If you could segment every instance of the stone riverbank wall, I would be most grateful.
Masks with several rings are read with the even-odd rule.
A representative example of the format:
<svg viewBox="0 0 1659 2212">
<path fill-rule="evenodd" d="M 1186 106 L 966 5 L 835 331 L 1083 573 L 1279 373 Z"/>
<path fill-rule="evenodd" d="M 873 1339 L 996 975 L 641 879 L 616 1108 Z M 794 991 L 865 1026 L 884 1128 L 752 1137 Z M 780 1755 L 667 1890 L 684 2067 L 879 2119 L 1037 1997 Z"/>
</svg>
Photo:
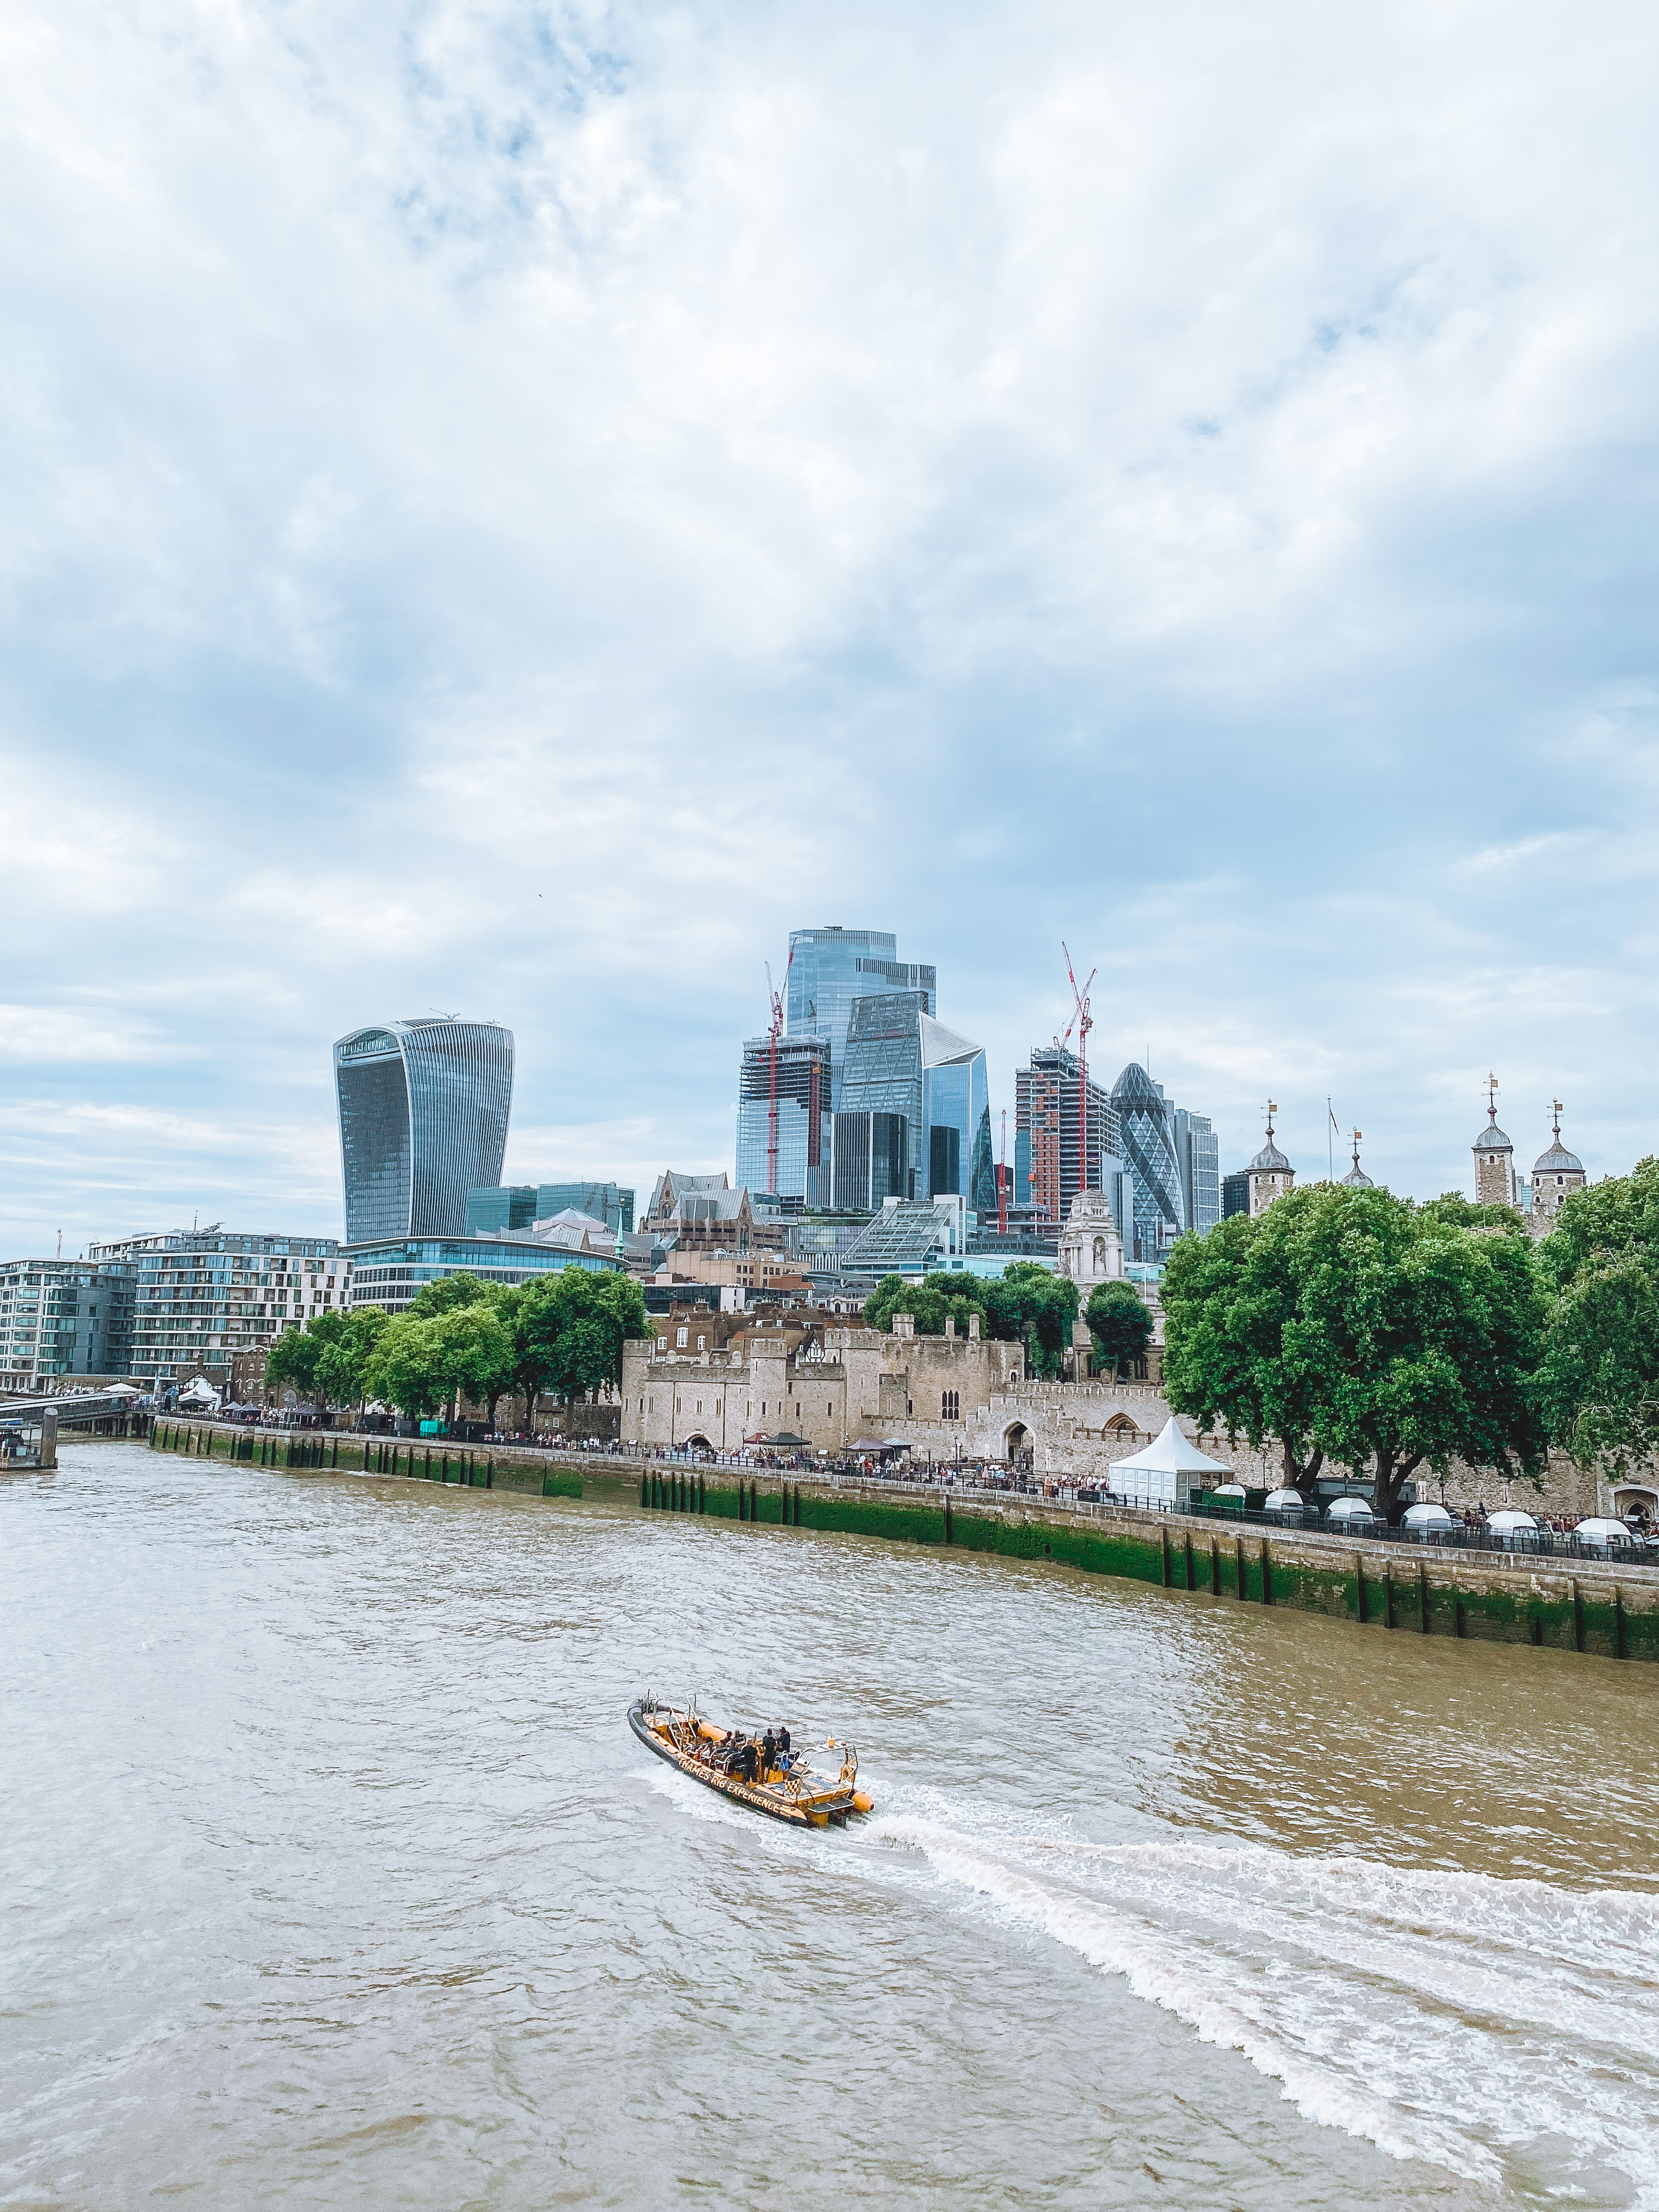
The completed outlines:
<svg viewBox="0 0 1659 2212">
<path fill-rule="evenodd" d="M 161 1420 L 151 1433 L 151 1448 L 284 1468 L 331 1468 L 548 1497 L 581 1497 L 590 1488 L 651 1510 L 691 1513 L 740 1525 L 837 1532 L 1060 1565 L 1223 1601 L 1314 1613 L 1364 1626 L 1490 1642 L 1528 1644 L 1620 1660 L 1659 1662 L 1659 1570 L 1497 1553 L 1455 1553 L 1338 1537 L 1103 1506 L 1086 1515 L 1024 1499 L 956 1498 L 948 1492 L 805 1481 L 582 1455 L 450 1447 L 418 1440 L 233 1429 Z"/>
</svg>

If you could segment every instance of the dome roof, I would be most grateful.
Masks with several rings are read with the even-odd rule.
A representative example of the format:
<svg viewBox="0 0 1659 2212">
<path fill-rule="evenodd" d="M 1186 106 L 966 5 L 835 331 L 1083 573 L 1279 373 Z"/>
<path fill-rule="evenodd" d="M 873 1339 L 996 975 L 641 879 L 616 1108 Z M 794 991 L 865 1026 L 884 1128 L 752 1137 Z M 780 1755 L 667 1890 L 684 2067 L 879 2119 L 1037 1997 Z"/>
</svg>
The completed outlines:
<svg viewBox="0 0 1659 2212">
<path fill-rule="evenodd" d="M 1513 1151 L 1512 1142 L 1494 1121 L 1475 1139 L 1471 1149 L 1475 1152 L 1490 1151 Z"/>
<path fill-rule="evenodd" d="M 1371 1178 L 1355 1164 L 1341 1180 L 1341 1187 L 1358 1188 L 1369 1188 L 1376 1187 Z"/>
<path fill-rule="evenodd" d="M 1270 1139 L 1249 1163 L 1249 1172 L 1268 1170 L 1291 1171 L 1291 1164 Z"/>
<path fill-rule="evenodd" d="M 1581 1174 L 1584 1172 L 1582 1161 L 1557 1140 L 1535 1161 L 1534 1170 L 1534 1175 L 1548 1172 L 1572 1171 Z"/>
</svg>

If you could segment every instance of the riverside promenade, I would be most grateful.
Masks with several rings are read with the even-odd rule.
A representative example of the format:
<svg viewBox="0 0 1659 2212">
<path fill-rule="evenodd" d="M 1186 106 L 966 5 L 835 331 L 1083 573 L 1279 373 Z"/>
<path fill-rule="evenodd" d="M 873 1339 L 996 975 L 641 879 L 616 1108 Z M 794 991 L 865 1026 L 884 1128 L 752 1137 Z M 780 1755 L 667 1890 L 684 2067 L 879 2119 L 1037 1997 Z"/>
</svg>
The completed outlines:
<svg viewBox="0 0 1659 2212">
<path fill-rule="evenodd" d="M 1364 1627 L 1477 1641 L 1528 1644 L 1617 1661 L 1659 1662 L 1659 1568 L 1612 1561 L 1557 1560 L 1522 1553 L 1449 1553 L 1314 1530 L 1243 1528 L 1206 1518 L 1101 1504 L 1082 1509 L 1012 1494 L 977 1493 L 959 1502 L 950 1492 L 866 1479 L 793 1478 L 544 1447 L 467 1447 L 342 1432 L 258 1430 L 162 1419 L 151 1430 L 150 1448 L 286 1469 L 334 1470 L 555 1498 L 598 1493 L 643 1511 L 688 1513 L 743 1526 L 850 1534 L 1054 1565 L 1152 1585 L 1183 1596 L 1312 1613 Z"/>
</svg>

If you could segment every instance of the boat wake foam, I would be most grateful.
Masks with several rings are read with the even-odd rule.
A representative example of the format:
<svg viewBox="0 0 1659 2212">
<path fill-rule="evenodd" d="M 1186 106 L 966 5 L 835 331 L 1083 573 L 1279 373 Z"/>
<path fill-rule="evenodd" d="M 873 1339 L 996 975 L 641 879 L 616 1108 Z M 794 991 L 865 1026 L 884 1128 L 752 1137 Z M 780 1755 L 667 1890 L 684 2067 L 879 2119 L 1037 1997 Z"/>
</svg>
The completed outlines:
<svg viewBox="0 0 1659 2212">
<path fill-rule="evenodd" d="M 920 1856 L 939 1889 L 1002 1923 L 1057 1942 L 1189 2026 L 1203 2041 L 1238 2051 L 1310 2119 L 1369 2140 L 1395 2158 L 1425 2160 L 1478 2184 L 1579 2195 L 1592 2175 L 1602 2177 L 1592 2192 L 1659 2212 L 1659 2144 L 1650 2117 L 1659 2106 L 1659 1898 L 1615 1890 L 1571 1893 L 1539 1881 L 1396 1869 L 1352 1858 L 1299 1857 L 1264 1846 L 1168 1839 L 1105 1846 L 1080 1840 L 1061 1826 L 951 1805 L 935 1794 L 887 1790 L 864 1836 L 901 1861 Z"/>
</svg>

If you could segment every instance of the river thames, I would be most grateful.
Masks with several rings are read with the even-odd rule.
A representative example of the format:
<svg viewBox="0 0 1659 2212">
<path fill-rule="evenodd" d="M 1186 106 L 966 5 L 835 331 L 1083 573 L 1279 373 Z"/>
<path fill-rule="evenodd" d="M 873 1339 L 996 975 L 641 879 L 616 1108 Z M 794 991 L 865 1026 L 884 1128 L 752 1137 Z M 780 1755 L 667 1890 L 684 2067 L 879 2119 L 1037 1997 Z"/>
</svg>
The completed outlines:
<svg viewBox="0 0 1659 2212">
<path fill-rule="evenodd" d="M 816 2205 L 842 2198 L 975 2206 L 1659 2206 L 1659 1669 L 1360 1629 L 1003 1561 L 571 1502 L 180 1461 L 113 1444 L 65 1447 L 58 1472 L 0 1479 L 4 1805 L 0 2203 L 33 2208 Z M 848 1832 L 797 1835 L 729 1807 L 649 1758 L 628 1731 L 625 1706 L 647 1687 L 757 1727 L 783 1718 L 804 1747 L 850 1735 L 878 1811 Z"/>
</svg>

